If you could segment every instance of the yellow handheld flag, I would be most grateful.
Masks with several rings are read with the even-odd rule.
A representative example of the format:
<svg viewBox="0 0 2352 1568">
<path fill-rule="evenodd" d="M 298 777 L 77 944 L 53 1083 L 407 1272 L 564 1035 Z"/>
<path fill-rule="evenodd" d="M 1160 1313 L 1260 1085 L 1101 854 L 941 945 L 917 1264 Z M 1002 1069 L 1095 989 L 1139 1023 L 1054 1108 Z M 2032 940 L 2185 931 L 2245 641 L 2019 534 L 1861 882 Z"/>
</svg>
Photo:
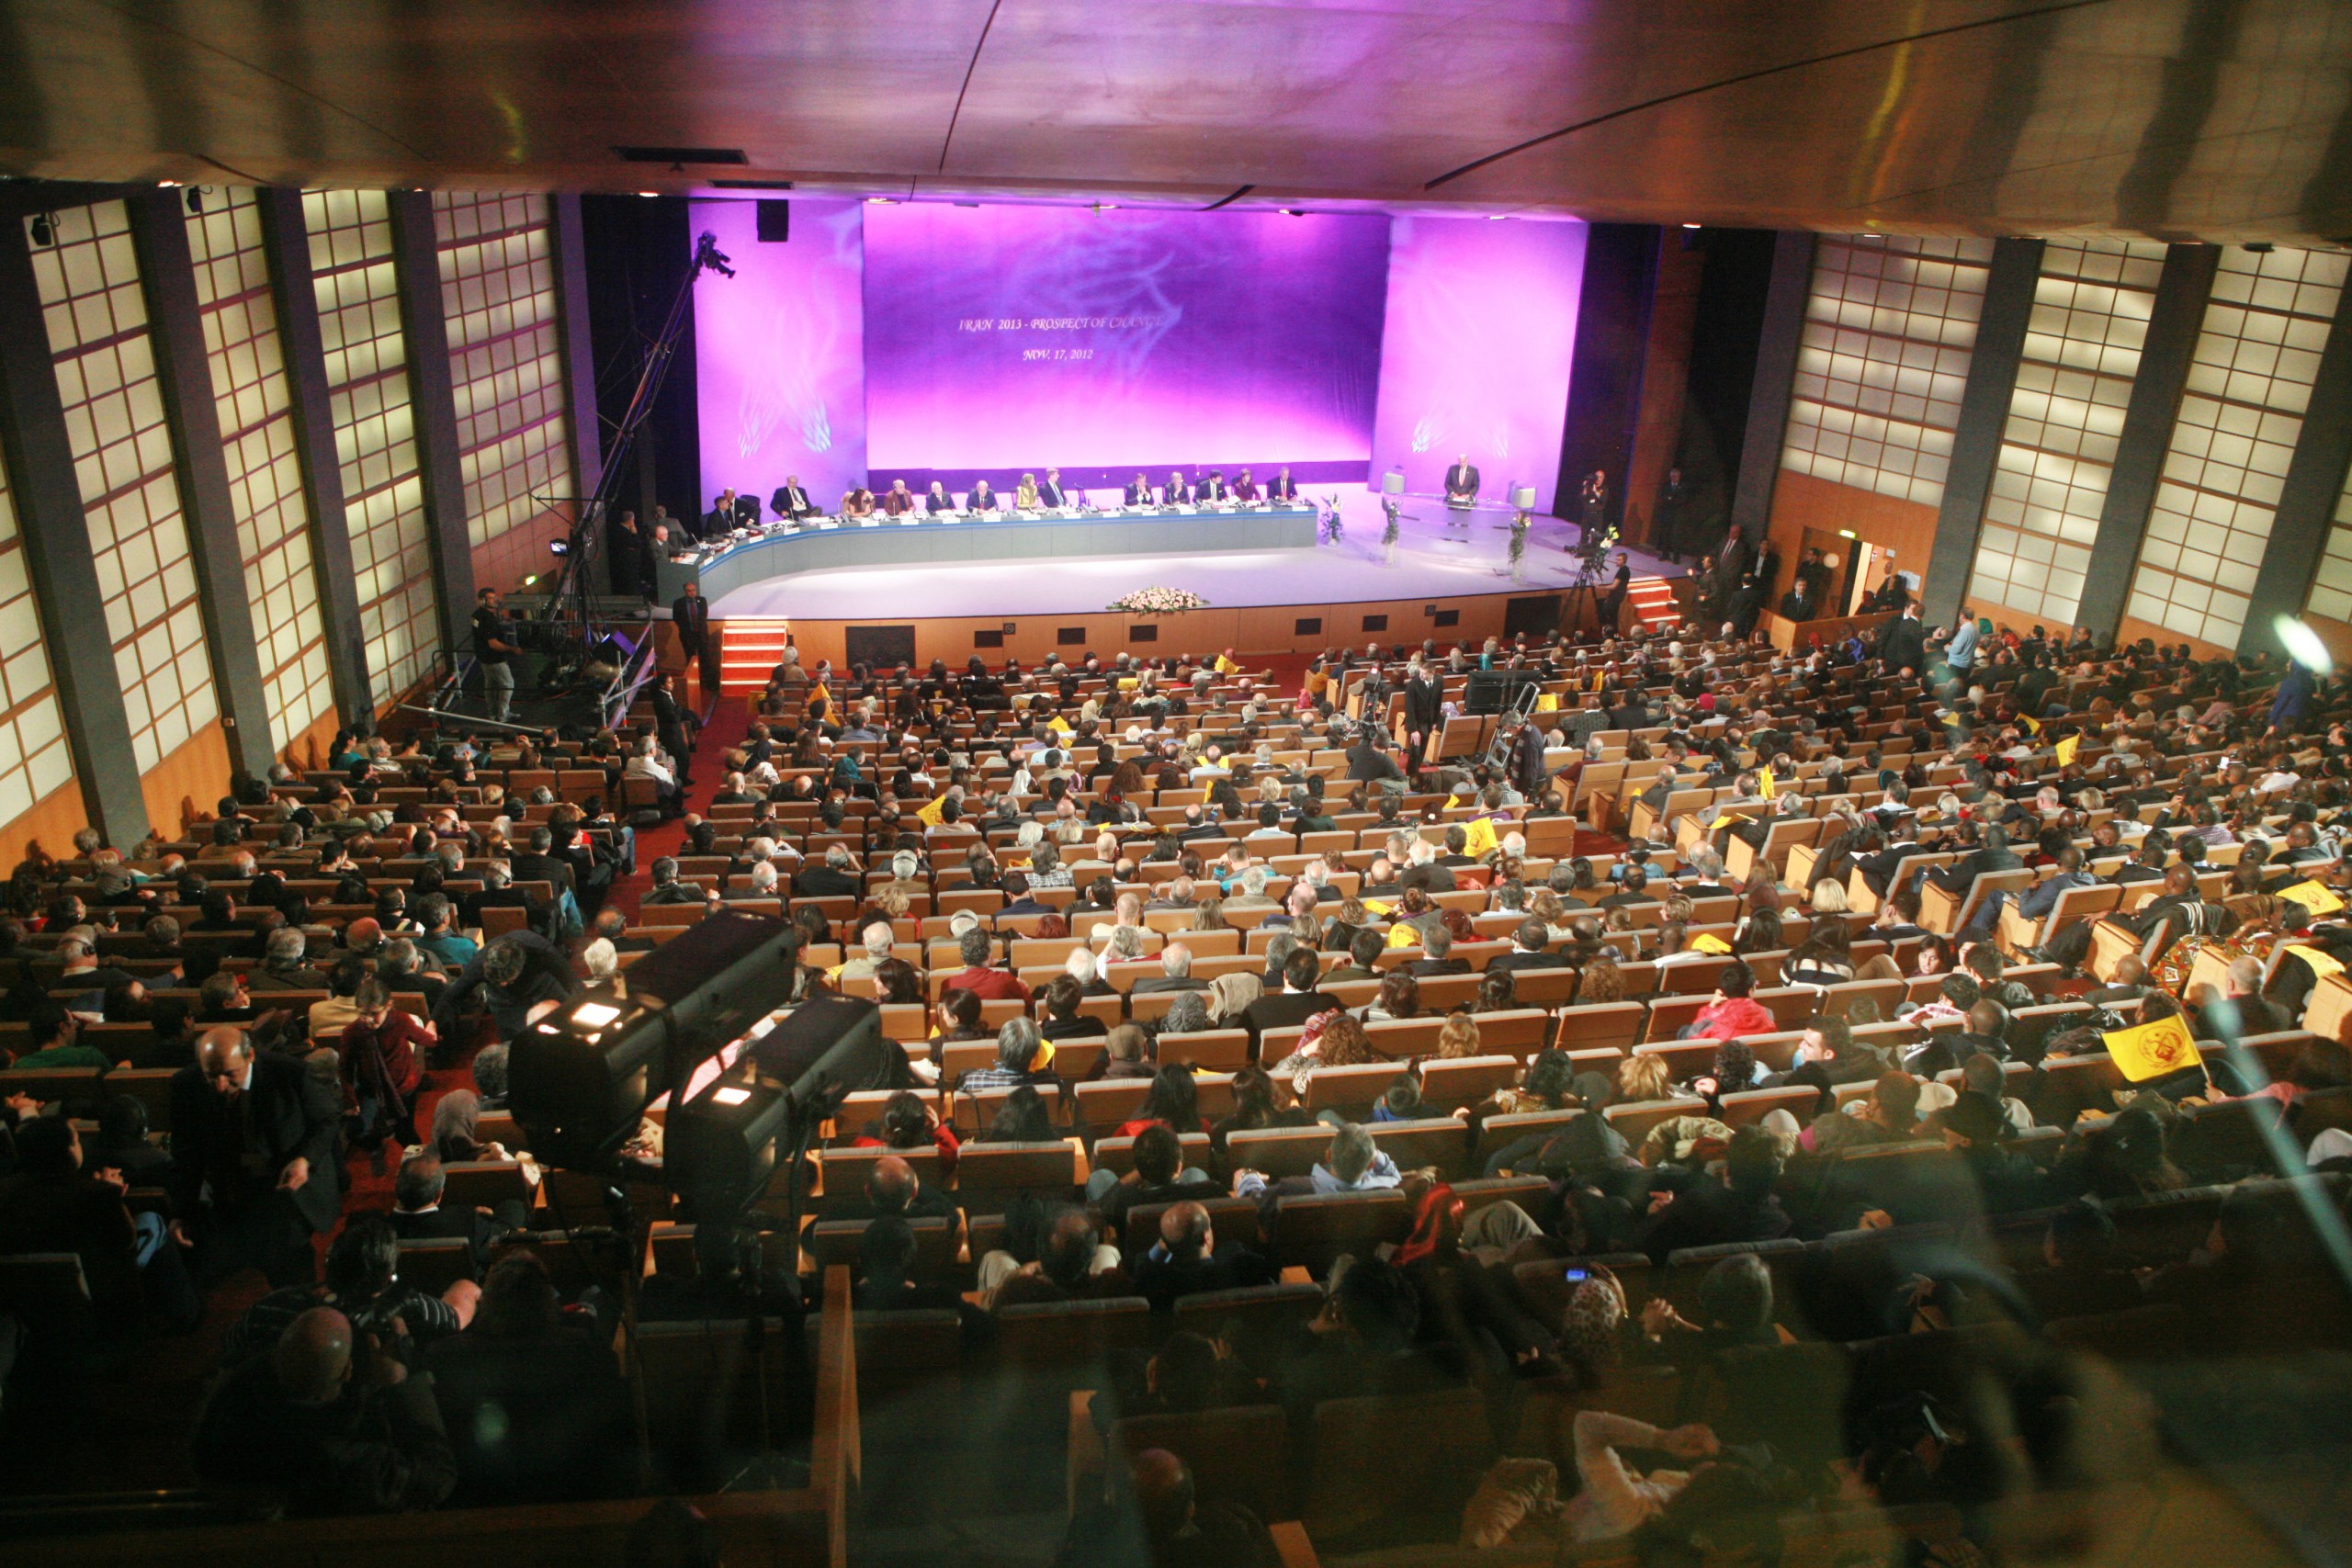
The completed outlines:
<svg viewBox="0 0 2352 1568">
<path fill-rule="evenodd" d="M 1213 667 L 1216 672 L 1222 675 L 1229 675 L 1238 671 L 1240 666 L 1221 653 L 1216 659 Z"/>
<path fill-rule="evenodd" d="M 2038 736 L 2041 732 L 2041 727 L 2038 720 L 2028 715 L 2018 715 L 2018 720 L 2029 734 Z"/>
<path fill-rule="evenodd" d="M 1123 677 L 1117 679 L 1115 684 L 1117 690 L 1122 691 L 1133 690 L 1138 686 L 1140 682 L 1138 677 Z"/>
<path fill-rule="evenodd" d="M 2313 914 L 2324 914 L 2341 910 L 2346 907 L 2343 898 L 2315 880 L 2306 881 L 2282 889 L 2279 895 L 2301 904 Z"/>
<path fill-rule="evenodd" d="M 2073 764 L 2080 744 L 2081 737 L 2078 731 L 2058 740 L 2053 747 L 2053 754 L 2056 763 L 2063 768 Z"/>
<path fill-rule="evenodd" d="M 1386 946 L 1391 949 L 1419 946 L 1421 939 L 1419 930 L 1409 923 L 1401 922 L 1391 927 L 1386 936 Z"/>
<path fill-rule="evenodd" d="M 1363 902 L 1366 911 L 1376 916 L 1385 917 L 1392 913 L 1395 906 L 1385 901 L 1367 899 Z"/>
<path fill-rule="evenodd" d="M 1768 799 L 1775 798 L 1777 782 L 1771 766 L 1766 765 L 1759 770 L 1758 775 L 1758 789 L 1762 797 Z"/>
<path fill-rule="evenodd" d="M 1495 850 L 1498 846 L 1496 830 L 1491 818 L 1478 818 L 1464 824 L 1465 840 L 1464 853 L 1475 858 L 1482 856 Z"/>
<path fill-rule="evenodd" d="M 1534 712 L 1560 712 L 1559 694 L 1544 693 L 1538 694 Z"/>
<path fill-rule="evenodd" d="M 1215 784 L 1213 782 L 1204 788 L 1201 804 L 1204 806 L 1212 803 L 1214 796 Z"/>
<path fill-rule="evenodd" d="M 1719 829 L 1749 821 L 1749 818 L 1733 813 L 1726 812 L 1720 815 L 1708 824 L 1709 829 Z"/>
<path fill-rule="evenodd" d="M 2286 947 L 2285 952 L 2301 958 L 2310 966 L 2316 979 L 2322 980 L 2346 972 L 2346 965 L 2332 955 L 2316 948 L 2298 944 Z"/>
<path fill-rule="evenodd" d="M 938 796 L 929 801 L 917 811 L 917 818 L 928 827 L 938 827 L 944 819 L 945 796 Z"/>
<path fill-rule="evenodd" d="M 1734 951 L 1730 943 L 1723 938 L 1712 933 L 1702 933 L 1690 941 L 1690 951 L 1712 954 L 1730 955 Z"/>
<path fill-rule="evenodd" d="M 1047 720 L 1047 728 L 1065 736 L 1072 734 L 1072 728 L 1067 719 L 1057 715 Z"/>
<path fill-rule="evenodd" d="M 2102 1034 L 2111 1058 L 2130 1082 L 2144 1082 L 2201 1063 L 2187 1023 L 2177 1015 L 2134 1027 Z"/>
</svg>

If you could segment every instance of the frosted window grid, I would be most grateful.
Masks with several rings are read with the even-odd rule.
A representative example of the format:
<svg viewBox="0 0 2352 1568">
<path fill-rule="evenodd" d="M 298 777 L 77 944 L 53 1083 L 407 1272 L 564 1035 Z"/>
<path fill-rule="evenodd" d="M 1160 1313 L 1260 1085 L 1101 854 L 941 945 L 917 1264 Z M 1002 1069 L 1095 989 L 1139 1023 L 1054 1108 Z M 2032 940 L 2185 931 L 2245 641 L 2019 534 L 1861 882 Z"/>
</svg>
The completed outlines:
<svg viewBox="0 0 2352 1568">
<path fill-rule="evenodd" d="M 1823 235 L 1818 243 L 1781 461 L 1792 471 L 1930 506 L 1939 504 L 1993 251 L 1990 240 Z"/>
<path fill-rule="evenodd" d="M 438 638 L 435 592 L 387 198 L 380 191 L 306 191 L 304 204 L 362 633 L 374 702 L 386 704 L 426 676 Z"/>
<path fill-rule="evenodd" d="M 54 690 L 39 608 L 31 588 L 5 467 L 0 468 L 0 823 L 16 821 L 44 797 L 73 780 L 73 767 L 60 705 Z"/>
<path fill-rule="evenodd" d="M 2070 625 L 2075 615 L 2112 470 L 2112 459 L 2134 379 L 2166 247 L 2159 243 L 2057 239 L 2047 242 L 1982 528 L 1969 592 L 2045 624 Z"/>
<path fill-rule="evenodd" d="M 567 393 L 560 331 L 548 200 L 544 195 L 442 193 L 433 196 L 438 262 L 449 348 L 469 542 L 478 547 L 548 509 L 531 496 L 570 496 L 572 488 Z"/>
<path fill-rule="evenodd" d="M 2347 258 L 2337 254 L 2284 248 L 2259 254 L 2233 245 L 2222 252 L 2126 605 L 2127 613 L 2174 633 L 2229 648 L 2236 646 L 2274 520 L 2279 492 L 2298 439 L 2312 380 L 2344 281 Z"/>
<path fill-rule="evenodd" d="M 276 746 L 287 746 L 334 706 L 307 507 L 290 409 L 290 398 L 255 193 L 232 186 L 186 220 L 198 292 L 268 720 Z"/>
<path fill-rule="evenodd" d="M 52 243 L 30 251 L 97 578 L 100 597 L 138 770 L 148 772 L 217 716 L 217 698 L 204 638 L 197 581 L 125 203 L 107 201 L 54 212 Z"/>
</svg>

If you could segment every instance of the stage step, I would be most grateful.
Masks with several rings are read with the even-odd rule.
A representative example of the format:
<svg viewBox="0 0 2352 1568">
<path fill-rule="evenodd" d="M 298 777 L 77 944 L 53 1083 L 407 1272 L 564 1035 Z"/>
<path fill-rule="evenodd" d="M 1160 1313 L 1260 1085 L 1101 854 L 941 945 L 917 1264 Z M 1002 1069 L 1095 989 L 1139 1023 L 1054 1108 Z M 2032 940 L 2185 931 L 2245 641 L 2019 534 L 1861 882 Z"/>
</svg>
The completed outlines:
<svg viewBox="0 0 2352 1568">
<path fill-rule="evenodd" d="M 720 653 L 721 681 L 723 691 L 757 693 L 765 689 L 769 671 L 780 661 L 789 640 L 790 620 L 784 617 L 730 617 L 724 622 Z"/>
<path fill-rule="evenodd" d="M 1635 616 L 1648 631 L 1677 624 L 1679 619 L 1672 582 L 1661 576 L 1634 578 L 1628 585 L 1628 603 Z"/>
</svg>

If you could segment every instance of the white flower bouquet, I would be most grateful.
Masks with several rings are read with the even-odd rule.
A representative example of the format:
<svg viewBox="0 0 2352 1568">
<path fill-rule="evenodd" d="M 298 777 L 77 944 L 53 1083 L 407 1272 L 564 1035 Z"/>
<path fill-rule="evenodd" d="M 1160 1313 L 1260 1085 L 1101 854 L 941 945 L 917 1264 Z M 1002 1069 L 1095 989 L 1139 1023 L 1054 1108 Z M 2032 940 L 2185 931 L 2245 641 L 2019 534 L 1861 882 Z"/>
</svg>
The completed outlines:
<svg viewBox="0 0 2352 1568">
<path fill-rule="evenodd" d="M 1156 586 L 1135 591 L 1111 603 L 1106 609 L 1134 614 L 1173 614 L 1207 607 L 1207 601 L 1194 592 L 1171 587 Z"/>
</svg>

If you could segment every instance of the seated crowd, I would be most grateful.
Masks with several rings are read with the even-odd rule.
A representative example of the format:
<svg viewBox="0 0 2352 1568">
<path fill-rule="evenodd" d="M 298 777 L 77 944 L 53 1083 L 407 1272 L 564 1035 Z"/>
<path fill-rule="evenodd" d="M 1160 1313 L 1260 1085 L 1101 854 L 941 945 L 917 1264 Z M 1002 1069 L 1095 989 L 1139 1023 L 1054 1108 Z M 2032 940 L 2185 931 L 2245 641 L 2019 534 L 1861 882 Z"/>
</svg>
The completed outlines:
<svg viewBox="0 0 2352 1568">
<path fill-rule="evenodd" d="M 728 1216 L 666 1212 L 658 1103 L 628 1151 L 643 1233 L 589 1268 L 562 1178 L 534 1164 L 505 1100 L 507 1044 L 535 1017 L 722 908 L 781 917 L 801 938 L 792 995 L 870 998 L 891 1043 L 888 1078 L 849 1098 L 808 1160 L 811 1266 L 846 1261 L 876 1338 L 944 1314 L 962 1365 L 1035 1375 L 1039 1325 L 1072 1325 L 1068 1378 L 1093 1396 L 1069 1443 L 1072 1561 L 1115 1561 L 1135 1520 L 1156 1561 L 1263 1560 L 1267 1509 L 1365 1547 L 1479 1529 L 1503 1477 L 1552 1472 L 1487 1540 L 1761 1540 L 1860 1501 L 1923 1507 L 1916 1546 L 1950 1553 L 2003 1489 L 2059 1481 L 2074 1431 L 2028 1397 L 2055 1352 L 2149 1323 L 2211 1355 L 2342 1339 L 2342 1292 L 2305 1229 L 2341 1213 L 2352 1156 L 2346 864 L 2352 777 L 2343 694 L 2297 670 L 1970 626 L 1960 655 L 1902 609 L 1877 651 L 1638 637 L 1329 652 L 1284 690 L 1220 657 L 883 671 L 780 664 L 707 807 L 684 810 L 693 738 L 664 694 L 636 734 L 340 739 L 326 769 L 242 781 L 195 836 L 18 866 L 0 926 L 0 1028 L 14 1056 L 0 1151 L 0 1255 L 74 1254 L 89 1300 L 87 1355 L 185 1331 L 243 1288 L 192 1450 L 207 1487 L 302 1513 L 617 1495 L 700 1472 L 640 1465 L 630 1325 L 757 1308 L 798 1344 L 813 1305 Z M 1348 1513 L 1315 1438 L 1350 1399 L 1454 1410 L 1471 1393 L 1481 1468 Z M 1131 1452 L 1122 1423 L 1281 1418 L 1295 1487 L 1241 1504 L 1180 1440 Z M 1869 1419 L 1802 1425 L 1787 1413 L 1820 1348 L 1838 1347 Z M 2015 1394 L 1868 1348 L 1910 1335 L 2002 1357 Z M 1467 675 L 1520 671 L 1544 696 L 1499 726 L 1464 711 Z M 2152 1070 L 2122 1033 L 2177 1019 L 2194 1045 Z M 682 842 L 636 878 L 636 833 L 683 811 Z M 786 1169 L 750 1214 L 754 1232 L 784 1224 Z M 2263 1304 L 2286 1292 L 2308 1309 L 2283 1331 Z M 353 1201 L 361 1172 L 390 1179 L 390 1203 Z"/>
</svg>

